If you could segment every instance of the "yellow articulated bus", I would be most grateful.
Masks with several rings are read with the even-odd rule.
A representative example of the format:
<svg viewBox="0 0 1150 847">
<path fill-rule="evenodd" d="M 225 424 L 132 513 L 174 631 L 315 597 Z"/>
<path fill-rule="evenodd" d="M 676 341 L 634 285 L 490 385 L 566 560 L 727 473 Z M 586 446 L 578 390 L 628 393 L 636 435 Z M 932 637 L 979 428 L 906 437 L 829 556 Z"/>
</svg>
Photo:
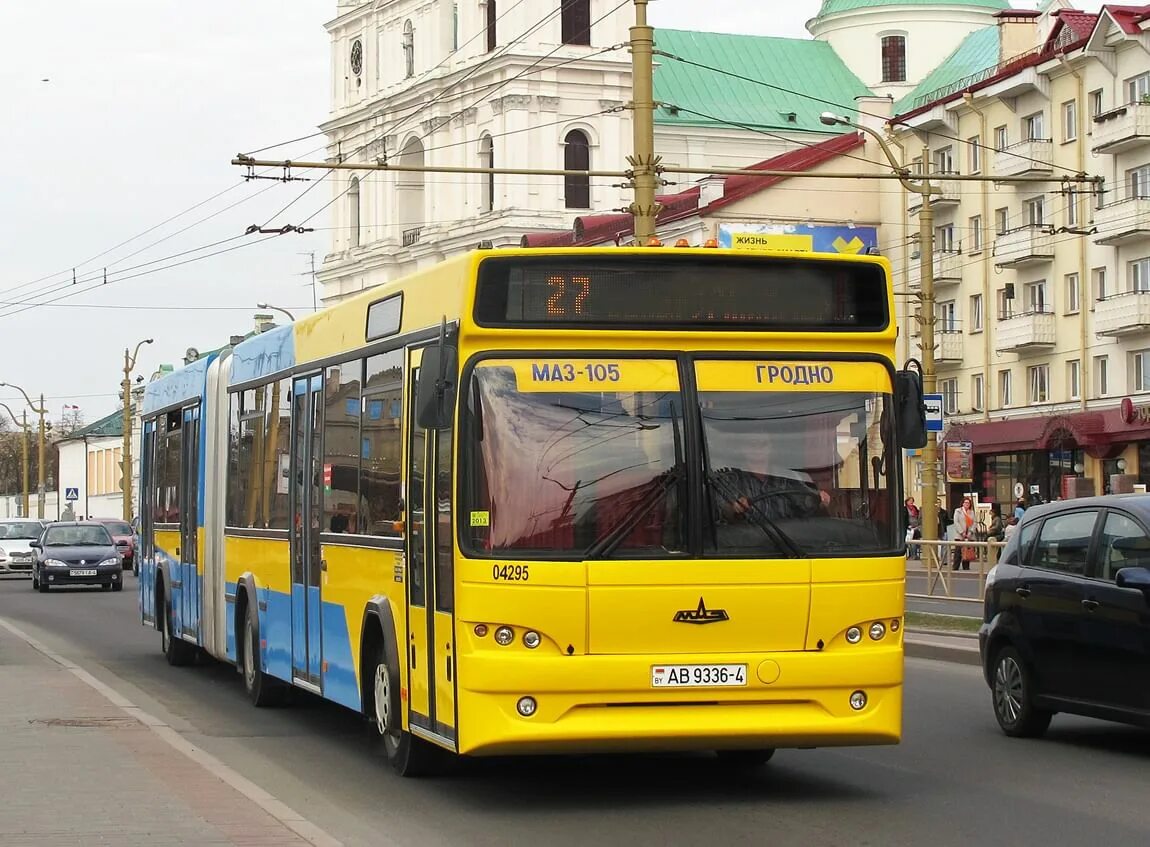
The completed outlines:
<svg viewBox="0 0 1150 847">
<path fill-rule="evenodd" d="M 925 442 L 921 381 L 915 370 L 896 370 L 892 291 L 885 259 L 706 249 L 479 250 L 226 348 L 148 386 L 144 399 L 142 618 L 160 631 L 169 662 L 186 665 L 201 651 L 236 665 L 255 705 L 275 704 L 293 685 L 363 713 L 399 773 L 426 772 L 444 751 L 465 755 L 707 749 L 741 765 L 763 763 L 776 748 L 897 743 L 900 738 L 903 670 L 904 539 L 899 450 Z"/>
</svg>

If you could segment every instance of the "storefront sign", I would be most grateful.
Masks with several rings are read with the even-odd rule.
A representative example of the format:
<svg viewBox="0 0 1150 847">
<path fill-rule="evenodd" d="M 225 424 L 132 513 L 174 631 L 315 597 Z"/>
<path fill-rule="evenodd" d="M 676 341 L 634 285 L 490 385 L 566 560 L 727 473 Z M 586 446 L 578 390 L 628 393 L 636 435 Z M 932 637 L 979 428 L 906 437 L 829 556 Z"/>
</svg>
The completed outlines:
<svg viewBox="0 0 1150 847">
<path fill-rule="evenodd" d="M 1136 406 L 1131 398 L 1127 397 L 1122 400 L 1120 406 L 1120 413 L 1122 421 L 1129 425 L 1138 424 L 1145 425 L 1150 424 L 1150 404 L 1138 405 Z"/>
<path fill-rule="evenodd" d="M 945 460 L 946 478 L 948 483 L 966 483 L 973 482 L 973 444 L 969 442 L 955 442 L 945 444 Z"/>
<path fill-rule="evenodd" d="M 720 246 L 737 249 L 764 249 L 799 252 L 812 252 L 846 254 L 851 255 L 878 252 L 877 228 L 822 225 L 742 223 L 744 224 L 720 224 L 718 233 Z"/>
</svg>

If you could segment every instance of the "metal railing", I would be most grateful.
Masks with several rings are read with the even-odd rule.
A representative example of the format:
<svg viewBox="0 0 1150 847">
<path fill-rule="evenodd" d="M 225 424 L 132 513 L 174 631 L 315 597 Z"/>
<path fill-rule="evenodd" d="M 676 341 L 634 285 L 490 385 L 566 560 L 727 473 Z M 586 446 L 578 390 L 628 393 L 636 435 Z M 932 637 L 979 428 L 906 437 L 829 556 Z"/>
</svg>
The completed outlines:
<svg viewBox="0 0 1150 847">
<path fill-rule="evenodd" d="M 1005 542 L 989 541 L 937 541 L 915 540 L 908 545 L 920 552 L 921 567 L 913 568 L 908 561 L 906 597 L 917 599 L 944 599 L 982 605 L 987 574 L 996 565 Z M 973 550 L 974 558 L 963 562 L 961 552 L 964 547 Z M 956 555 L 959 561 L 959 570 L 954 569 Z M 914 590 L 922 587 L 922 591 Z"/>
</svg>

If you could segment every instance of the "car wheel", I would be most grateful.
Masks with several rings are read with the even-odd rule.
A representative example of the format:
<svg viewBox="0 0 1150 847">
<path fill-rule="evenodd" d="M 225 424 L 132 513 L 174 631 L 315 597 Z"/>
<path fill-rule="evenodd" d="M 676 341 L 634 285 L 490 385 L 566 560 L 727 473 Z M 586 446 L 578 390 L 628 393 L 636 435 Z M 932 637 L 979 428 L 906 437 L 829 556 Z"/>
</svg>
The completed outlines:
<svg viewBox="0 0 1150 847">
<path fill-rule="evenodd" d="M 112 585 L 111 590 L 115 592 L 120 592 L 123 588 L 123 583 L 122 579 L 120 579 L 115 581 Z"/>
<path fill-rule="evenodd" d="M 258 663 L 259 649 L 258 626 L 255 609 L 249 604 L 244 620 L 242 644 L 241 667 L 245 689 L 253 705 L 260 707 L 280 705 L 285 701 L 289 689 L 282 682 L 263 672 Z"/>
<path fill-rule="evenodd" d="M 776 751 L 772 748 L 764 748 L 760 749 L 732 750 L 721 750 L 715 752 L 721 763 L 736 769 L 751 769 L 761 767 L 771 760 Z"/>
<path fill-rule="evenodd" d="M 992 700 L 996 719 L 1005 734 L 1012 737 L 1039 737 L 1047 730 L 1053 716 L 1053 712 L 1037 708 L 1033 703 L 1034 693 L 1032 673 L 1015 647 L 1002 647 L 995 657 L 992 674 Z"/>
<path fill-rule="evenodd" d="M 102 591 L 107 592 L 112 590 L 112 583 L 102 583 L 100 587 Z"/>
<path fill-rule="evenodd" d="M 380 644 L 371 663 L 371 706 L 368 715 L 371 720 L 371 730 L 374 747 L 382 752 L 389 764 L 402 777 L 414 777 L 430 775 L 439 770 L 443 762 L 443 755 L 439 749 L 403 730 L 398 669 L 394 662 L 388 660 L 384 647 Z"/>
<path fill-rule="evenodd" d="M 40 578 L 37 582 L 37 588 L 40 593 L 48 593 L 50 587 L 47 581 L 46 582 L 42 574 Z"/>
<path fill-rule="evenodd" d="M 38 590 L 39 586 L 39 582 L 35 571 L 33 571 L 31 575 L 31 586 L 33 590 Z"/>
</svg>

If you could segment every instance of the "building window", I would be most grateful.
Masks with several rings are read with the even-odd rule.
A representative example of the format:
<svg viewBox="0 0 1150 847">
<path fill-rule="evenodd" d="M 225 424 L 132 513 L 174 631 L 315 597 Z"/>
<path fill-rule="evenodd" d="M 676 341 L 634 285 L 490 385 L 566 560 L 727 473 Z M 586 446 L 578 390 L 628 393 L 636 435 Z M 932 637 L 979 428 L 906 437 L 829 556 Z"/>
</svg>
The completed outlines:
<svg viewBox="0 0 1150 847">
<path fill-rule="evenodd" d="M 948 146 L 936 150 L 933 155 L 935 170 L 939 174 L 950 174 L 955 173 L 952 148 Z"/>
<path fill-rule="evenodd" d="M 358 247 L 361 243 L 361 205 L 360 182 L 358 177 L 353 176 L 350 181 L 348 192 L 350 247 Z"/>
<path fill-rule="evenodd" d="M 1144 165 L 1126 172 L 1127 199 L 1145 199 L 1150 198 L 1150 165 Z"/>
<path fill-rule="evenodd" d="M 1008 127 L 1004 125 L 995 128 L 994 133 L 994 142 L 995 150 L 1002 151 L 1006 149 L 1008 145 Z"/>
<path fill-rule="evenodd" d="M 1077 105 L 1076 101 L 1072 100 L 1062 104 L 1062 120 L 1063 142 L 1070 142 L 1077 139 Z"/>
<path fill-rule="evenodd" d="M 1103 113 L 1103 89 L 1098 89 L 1090 92 L 1089 97 L 1090 114 L 1091 118 L 1096 118 Z"/>
<path fill-rule="evenodd" d="M 1012 372 L 1009 370 L 1003 370 L 999 372 L 999 399 L 1001 408 L 1009 408 L 1012 404 Z"/>
<path fill-rule="evenodd" d="M 405 78 L 409 78 L 413 77 L 415 72 L 414 52 L 414 30 L 412 21 L 408 20 L 404 22 L 402 43 L 405 65 Z"/>
<path fill-rule="evenodd" d="M 495 207 L 495 173 L 488 173 L 483 175 L 482 180 L 483 191 L 481 201 L 481 210 L 486 212 L 493 211 Z M 481 139 L 479 153 L 481 167 L 488 168 L 495 168 L 495 162 L 493 137 L 486 133 Z"/>
<path fill-rule="evenodd" d="M 1096 397 L 1103 397 L 1107 396 L 1109 392 L 1108 379 L 1108 356 L 1096 356 L 1094 359 L 1094 384 Z"/>
<path fill-rule="evenodd" d="M 590 143 L 585 133 L 579 130 L 571 130 L 564 138 L 564 169 L 570 171 L 585 171 L 590 169 Z M 565 177 L 565 207 L 569 209 L 590 209 L 590 181 L 587 175 L 570 174 Z"/>
<path fill-rule="evenodd" d="M 980 294 L 970 296 L 970 324 L 972 333 L 980 332 L 983 330 L 984 312 L 983 296 Z"/>
<path fill-rule="evenodd" d="M 1066 214 L 1066 226 L 1072 228 L 1077 227 L 1079 218 L 1078 211 L 1078 194 L 1076 190 L 1072 188 L 1065 192 L 1067 197 Z"/>
<path fill-rule="evenodd" d="M 1131 387 L 1131 391 L 1136 392 L 1145 392 L 1150 391 L 1150 350 L 1136 351 L 1132 354 L 1133 366 L 1133 383 Z"/>
<path fill-rule="evenodd" d="M 977 215 L 970 218 L 968 222 L 968 227 L 970 234 L 970 253 L 979 253 L 982 249 L 982 215 Z"/>
<path fill-rule="evenodd" d="M 1046 140 L 1044 122 L 1044 114 L 1040 112 L 1024 118 L 1022 127 L 1023 131 L 1023 137 L 1025 141 L 1037 141 Z"/>
<path fill-rule="evenodd" d="M 947 224 L 942 226 L 937 227 L 935 233 L 935 247 L 936 251 L 947 253 L 954 252 L 955 241 L 953 224 Z"/>
<path fill-rule="evenodd" d="M 1126 87 L 1129 104 L 1144 103 L 1150 103 L 1150 72 L 1145 72 L 1127 80 Z"/>
<path fill-rule="evenodd" d="M 967 140 L 969 153 L 969 172 L 972 174 L 980 174 L 982 169 L 981 160 L 981 140 L 978 135 Z"/>
<path fill-rule="evenodd" d="M 906 82 L 906 41 L 905 36 L 899 35 L 882 36 L 881 45 L 882 83 Z"/>
<path fill-rule="evenodd" d="M 937 304 L 938 326 L 940 332 L 947 333 L 953 333 L 958 332 L 959 323 L 958 325 L 956 301 L 950 301 L 944 301 Z"/>
<path fill-rule="evenodd" d="M 1080 310 L 1080 279 L 1078 273 L 1071 273 L 1064 276 L 1064 284 L 1066 308 L 1066 314 L 1077 314 Z"/>
<path fill-rule="evenodd" d="M 1004 235 L 1009 229 L 1009 212 L 1007 208 L 1000 208 L 995 210 L 995 219 L 996 235 Z"/>
<path fill-rule="evenodd" d="M 1009 318 L 1013 316 L 1013 299 L 1012 292 L 1005 288 L 998 289 L 998 316 L 1000 320 Z"/>
<path fill-rule="evenodd" d="M 944 414 L 952 415 L 958 413 L 958 379 L 951 378 L 939 381 L 940 392 L 943 397 L 943 410 Z"/>
<path fill-rule="evenodd" d="M 452 8 L 453 16 L 452 24 L 453 28 L 452 33 L 452 50 L 456 52 L 459 48 L 459 12 L 458 3 L 454 3 Z"/>
<path fill-rule="evenodd" d="M 485 24 L 486 46 L 487 52 L 495 51 L 497 44 L 497 21 L 498 17 L 496 0 L 487 0 L 485 7 Z"/>
<path fill-rule="evenodd" d="M 1027 312 L 1032 313 L 1044 313 L 1048 312 L 1047 303 L 1046 281 L 1045 280 L 1026 284 L 1024 292 L 1025 296 L 1025 304 Z"/>
<path fill-rule="evenodd" d="M 1081 364 L 1080 360 L 1069 360 L 1067 363 L 1067 387 L 1069 400 L 1077 400 L 1081 398 Z"/>
<path fill-rule="evenodd" d="M 1041 196 L 1027 200 L 1025 204 L 1026 210 L 1026 222 L 1031 226 L 1040 226 L 1044 225 L 1046 221 L 1045 212 L 1045 196 Z"/>
<path fill-rule="evenodd" d="M 1099 267 L 1092 270 L 1092 286 L 1095 300 L 1099 301 L 1105 300 L 1108 294 L 1107 289 L 1106 267 Z"/>
<path fill-rule="evenodd" d="M 1028 386 L 1030 403 L 1046 403 L 1049 399 L 1049 364 L 1028 367 Z"/>
<path fill-rule="evenodd" d="M 985 407 L 984 386 L 984 379 L 982 374 L 976 374 L 972 376 L 971 384 L 972 406 L 972 411 L 983 411 Z"/>
<path fill-rule="evenodd" d="M 563 44 L 574 45 L 590 45 L 591 41 L 590 37 L 591 21 L 590 0 L 564 0 L 561 9 L 561 39 Z"/>
<path fill-rule="evenodd" d="M 1142 258 L 1128 263 L 1128 275 L 1129 291 L 1134 292 L 1143 293 L 1150 292 L 1150 258 Z"/>
</svg>

